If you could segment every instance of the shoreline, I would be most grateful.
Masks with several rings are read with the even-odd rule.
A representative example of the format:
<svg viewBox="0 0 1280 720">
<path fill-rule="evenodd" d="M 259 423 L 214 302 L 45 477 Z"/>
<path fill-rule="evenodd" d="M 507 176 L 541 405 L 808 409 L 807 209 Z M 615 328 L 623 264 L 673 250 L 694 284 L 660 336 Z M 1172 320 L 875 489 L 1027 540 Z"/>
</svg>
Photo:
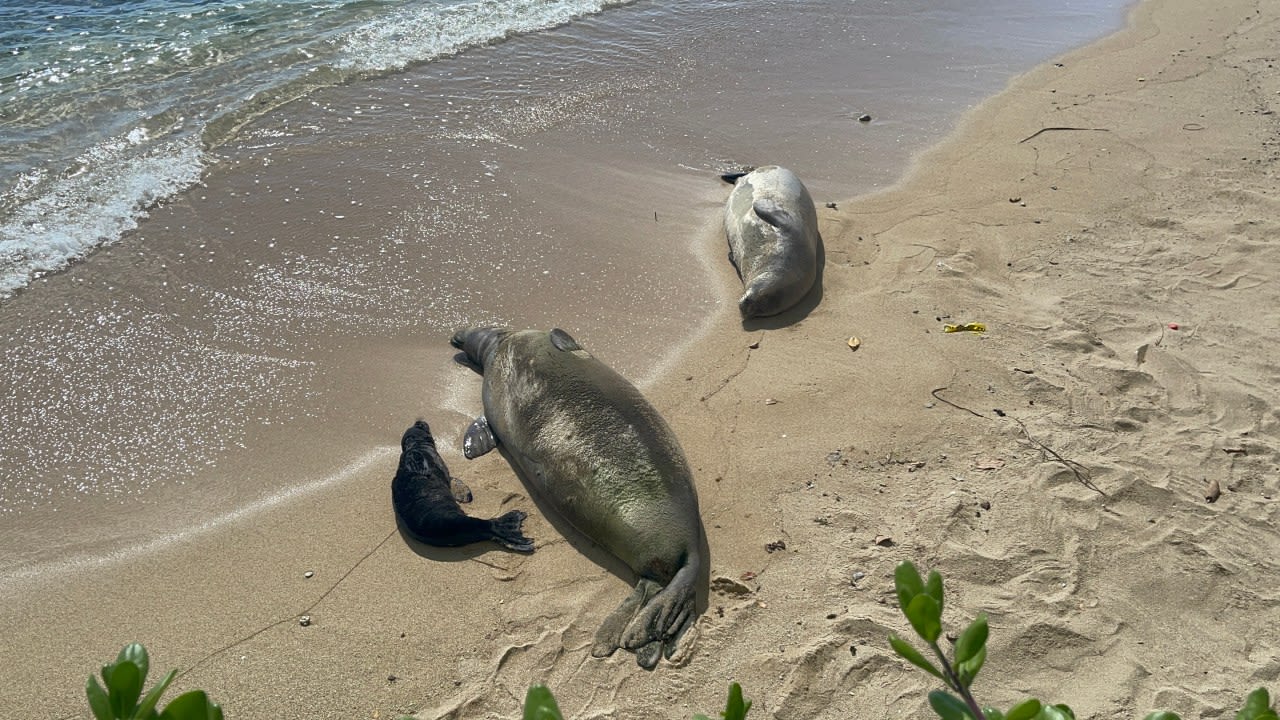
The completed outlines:
<svg viewBox="0 0 1280 720">
<path fill-rule="evenodd" d="M 199 686 L 234 717 L 515 717 L 528 683 L 549 683 L 567 717 L 678 717 L 719 711 L 729 681 L 740 682 L 759 716 L 790 720 L 926 713 L 927 678 L 890 653 L 886 637 L 906 627 L 893 604 L 892 569 L 904 558 L 945 575 L 949 628 L 984 610 L 991 618 L 990 657 L 979 684 L 981 702 L 1006 707 L 1028 694 L 1071 705 L 1079 717 L 1136 716 L 1158 708 L 1203 715 L 1238 706 L 1249 689 L 1277 681 L 1280 629 L 1257 626 L 1257 617 L 1280 606 L 1274 590 L 1280 430 L 1267 313 L 1277 305 L 1277 192 L 1274 106 L 1280 75 L 1265 68 L 1280 12 L 1233 0 L 1217 11 L 1188 0 L 1146 0 L 1132 11 L 1126 29 L 1023 74 L 966 115 L 946 140 L 916 156 L 907 175 L 891 188 L 818 210 L 827 258 L 823 304 L 785 328 L 745 333 L 723 297 L 714 323 L 644 390 L 674 428 L 696 473 L 715 577 L 731 578 L 747 590 L 713 590 L 688 664 L 643 674 L 625 652 L 602 662 L 589 657 L 591 637 L 626 585 L 583 556 L 532 510 L 525 527 L 539 548 L 527 558 L 489 548 L 427 549 L 400 540 L 386 495 L 391 475 L 372 468 L 274 509 L 103 573 L 45 580 L 40 602 L 5 585 L 2 622 L 29 660 L 0 696 L 0 707 L 49 709 L 47 717 L 84 716 L 83 679 L 131 639 L 144 641 L 156 669 L 185 668 L 168 697 Z M 492 455 L 469 462 L 444 447 L 445 461 L 475 489 L 474 516 L 533 506 L 506 463 Z M 987 322 L 984 336 L 942 333 L 943 320 Z M 1224 496 L 1210 505 L 1201 494 L 1206 477 L 1220 479 Z M 1044 449 L 1085 466 L 1094 490 Z M 1057 130 L 1023 141 L 1041 127 L 1109 127 L 1104 131 Z M 717 263 L 721 289 L 736 278 L 729 263 Z"/>
<path fill-rule="evenodd" d="M 642 3 L 367 82 L 319 91 L 289 108 L 268 113 L 219 152 L 219 161 L 196 189 L 155 208 L 137 233 L 0 305 L 0 359 L 10 367 L 13 391 L 0 397 L 0 486 L 0 516 L 6 516 L 0 575 L 35 562 L 125 548 L 258 502 L 397 438 L 407 421 L 424 414 L 453 443 L 475 409 L 456 402 L 464 385 L 443 340 L 459 325 L 495 323 L 534 327 L 562 325 L 623 374 L 650 382 L 717 308 L 721 294 L 707 279 L 722 269 L 718 224 L 725 188 L 715 177 L 725 167 L 787 159 L 821 203 L 897 178 L 909 148 L 930 143 L 963 107 L 1052 44 L 1090 35 L 1109 20 L 1030 5 L 962 13 L 955 2 L 909 4 L 895 10 L 826 0 L 787 7 L 753 0 L 723 8 Z M 762 24 L 785 24 L 807 41 L 782 53 L 755 30 Z M 995 49 L 975 40 L 975 31 L 1011 34 Z M 881 118 L 867 125 L 854 120 L 864 106 Z"/>
</svg>

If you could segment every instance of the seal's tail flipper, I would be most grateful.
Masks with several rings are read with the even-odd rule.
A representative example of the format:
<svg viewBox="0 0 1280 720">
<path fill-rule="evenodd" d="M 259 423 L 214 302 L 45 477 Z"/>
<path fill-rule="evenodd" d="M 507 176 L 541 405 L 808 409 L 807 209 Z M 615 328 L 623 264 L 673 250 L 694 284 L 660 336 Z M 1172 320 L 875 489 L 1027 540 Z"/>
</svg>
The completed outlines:
<svg viewBox="0 0 1280 720">
<path fill-rule="evenodd" d="M 749 170 L 740 172 L 725 173 L 720 175 L 720 178 L 725 182 L 731 184 L 736 184 L 737 180 L 749 174 Z"/>
<path fill-rule="evenodd" d="M 535 550 L 533 541 L 524 535 L 522 531 L 522 524 L 528 515 L 524 512 L 519 510 L 513 510 L 489 521 L 493 541 L 509 549 L 517 552 L 530 553 Z"/>
<path fill-rule="evenodd" d="M 591 652 L 594 657 L 602 658 L 612 655 L 622 644 L 622 636 L 639 611 L 648 601 L 662 590 L 662 586 L 654 580 L 641 578 L 631 593 L 606 619 L 597 631 Z"/>
<path fill-rule="evenodd" d="M 682 567 L 665 587 L 644 604 L 623 632 L 621 638 L 621 647 L 636 652 L 638 664 L 647 669 L 653 669 L 661 655 L 670 658 L 681 639 L 697 619 L 695 581 L 698 570 L 698 563 L 690 563 Z"/>
</svg>

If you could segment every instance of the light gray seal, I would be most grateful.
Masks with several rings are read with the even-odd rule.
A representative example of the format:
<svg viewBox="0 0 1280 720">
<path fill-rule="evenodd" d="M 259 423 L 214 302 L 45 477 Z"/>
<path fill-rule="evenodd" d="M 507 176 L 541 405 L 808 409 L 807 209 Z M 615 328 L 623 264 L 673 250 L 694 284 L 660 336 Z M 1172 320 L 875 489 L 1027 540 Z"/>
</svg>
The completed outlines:
<svg viewBox="0 0 1280 720">
<path fill-rule="evenodd" d="M 743 174 L 724 175 L 722 179 L 735 184 L 726 204 L 725 225 L 731 258 L 746 290 L 738 303 L 743 319 L 776 315 L 795 306 L 810 292 L 818 276 L 818 252 L 819 236 L 816 209 L 807 189 L 794 173 L 779 166 L 764 166 Z"/>
<path fill-rule="evenodd" d="M 463 445 L 466 458 L 475 458 L 501 446 L 537 495 L 575 529 L 625 563 L 638 576 L 634 590 L 606 620 L 596 634 L 592 655 L 605 658 L 620 647 L 635 652 L 638 664 L 651 670 L 662 656 L 670 658 L 683 635 L 697 620 L 697 585 L 704 577 L 704 533 L 691 471 L 670 427 L 630 382 L 591 355 L 564 331 L 512 330 L 486 327 L 461 330 L 451 340 L 483 374 L 483 414 L 468 428 Z"/>
</svg>

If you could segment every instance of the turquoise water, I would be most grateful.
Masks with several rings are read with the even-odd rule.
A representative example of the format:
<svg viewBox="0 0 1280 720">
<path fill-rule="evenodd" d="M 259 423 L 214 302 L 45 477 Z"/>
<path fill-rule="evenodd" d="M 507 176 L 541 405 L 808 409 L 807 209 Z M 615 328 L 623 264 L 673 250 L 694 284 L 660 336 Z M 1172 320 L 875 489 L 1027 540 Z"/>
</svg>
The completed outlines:
<svg viewBox="0 0 1280 720">
<path fill-rule="evenodd" d="M 247 0 L 228 2 L 163 0 L 59 2 L 1 0 L 0 5 L 0 299 L 133 229 L 148 207 L 199 182 L 210 152 L 260 114 L 320 87 L 387 72 L 520 33 L 552 27 L 620 3 L 603 0 L 418 0 L 409 2 L 310 0 Z"/>
</svg>

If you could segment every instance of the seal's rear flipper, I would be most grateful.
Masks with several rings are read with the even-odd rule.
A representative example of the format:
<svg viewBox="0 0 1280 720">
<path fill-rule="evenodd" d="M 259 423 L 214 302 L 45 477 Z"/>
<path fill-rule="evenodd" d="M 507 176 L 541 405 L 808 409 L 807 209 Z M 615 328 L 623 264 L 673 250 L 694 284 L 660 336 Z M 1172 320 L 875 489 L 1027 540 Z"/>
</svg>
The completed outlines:
<svg viewBox="0 0 1280 720">
<path fill-rule="evenodd" d="M 646 660 L 656 664 L 659 654 L 665 654 L 668 658 L 673 654 L 679 641 L 697 619 L 695 582 L 698 564 L 694 562 L 683 566 L 663 589 L 643 606 L 626 628 L 621 637 L 621 647 L 637 653 L 637 661 L 648 670 L 654 665 L 645 665 Z"/>
<path fill-rule="evenodd" d="M 528 515 L 524 512 L 519 510 L 513 510 L 489 521 L 493 541 L 506 548 L 517 552 L 530 553 L 534 551 L 534 542 L 522 534 L 522 524 Z"/>
<path fill-rule="evenodd" d="M 479 457 L 493 450 L 497 445 L 496 439 L 493 435 L 486 418 L 481 415 L 470 425 L 464 436 L 463 445 L 464 456 L 468 459 Z"/>
<path fill-rule="evenodd" d="M 734 172 L 730 172 L 721 174 L 720 177 L 723 181 L 732 185 L 736 185 L 737 181 L 758 169 L 756 166 L 743 166 L 742 170 Z"/>
<path fill-rule="evenodd" d="M 597 631 L 591 653 L 594 657 L 601 658 L 611 656 L 622 644 L 622 635 L 637 613 L 650 599 L 661 591 L 661 585 L 650 579 L 641 578 L 631 593 L 605 620 Z"/>
<path fill-rule="evenodd" d="M 636 660 L 638 665 L 647 670 L 652 670 L 657 664 L 663 653 L 663 642 L 660 640 L 656 640 L 635 649 Z M 669 658 L 670 654 L 668 651 L 667 655 Z"/>
</svg>

